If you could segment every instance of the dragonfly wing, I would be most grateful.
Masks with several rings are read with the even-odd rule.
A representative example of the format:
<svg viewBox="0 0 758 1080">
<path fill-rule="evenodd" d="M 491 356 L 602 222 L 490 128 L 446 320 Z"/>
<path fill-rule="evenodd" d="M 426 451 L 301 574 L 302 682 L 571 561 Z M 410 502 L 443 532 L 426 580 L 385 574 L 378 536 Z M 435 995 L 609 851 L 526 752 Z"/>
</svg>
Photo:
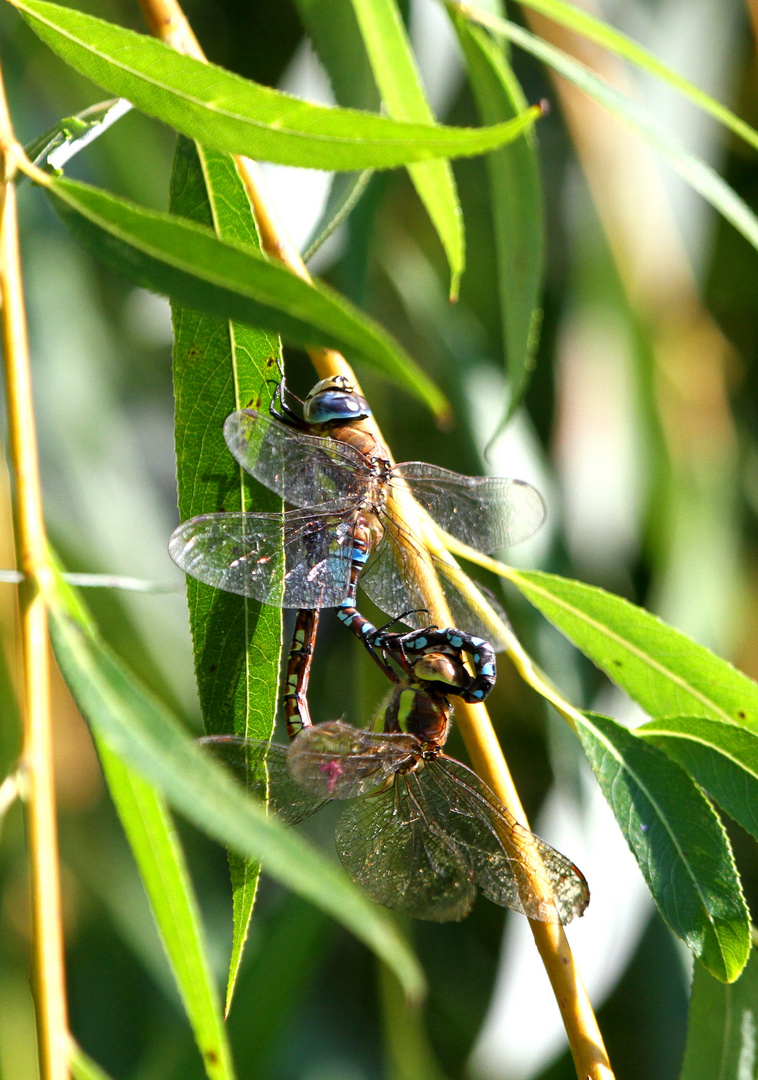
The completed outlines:
<svg viewBox="0 0 758 1080">
<path fill-rule="evenodd" d="M 302 730 L 290 745 L 287 755 L 287 766 L 292 776 L 301 787 L 322 798 L 345 799 L 365 794 L 381 786 L 403 766 L 409 763 L 418 752 L 418 742 L 413 735 L 376 733 L 359 729 L 341 721 L 334 721 Z"/>
<path fill-rule="evenodd" d="M 543 523 L 546 513 L 544 501 L 535 488 L 522 480 L 490 477 L 469 477 L 422 462 L 407 462 L 396 467 L 392 472 L 407 481 L 415 498 L 446 532 L 479 551 L 489 553 L 520 543 L 533 535 Z"/>
<path fill-rule="evenodd" d="M 413 795 L 419 790 L 415 774 L 397 775 L 394 783 L 384 791 L 358 799 L 346 808 L 337 823 L 335 840 L 339 857 L 347 872 L 378 903 L 412 917 L 441 922 L 461 920 L 469 913 L 476 895 L 471 862 L 466 852 L 443 836 L 428 828 L 423 807 Z"/>
<path fill-rule="evenodd" d="M 442 594 L 450 611 L 450 625 L 462 627 L 469 633 L 489 641 L 496 652 L 507 649 L 509 642 L 502 627 L 509 625 L 506 614 L 497 600 L 480 589 L 473 580 L 458 566 L 419 552 L 419 541 L 396 521 L 383 518 L 384 535 L 360 580 L 360 584 L 377 606 L 395 618 L 400 617 L 410 626 L 420 629 L 430 624 L 430 599 L 422 589 L 419 571 L 424 572 L 430 562 L 437 576 Z"/>
<path fill-rule="evenodd" d="M 370 468 L 364 456 L 354 447 L 332 440 L 299 432 L 265 414 L 252 410 L 242 410 L 227 417 L 224 426 L 224 435 L 228 448 L 240 465 L 260 482 L 295 506 L 306 507 L 329 500 L 347 498 L 360 499 L 364 492 Z"/>
<path fill-rule="evenodd" d="M 286 765 L 287 748 L 259 740 L 247 740 L 233 736 L 220 735 L 206 737 L 199 740 L 217 760 L 225 766 L 246 790 L 262 801 L 268 800 L 268 807 L 289 824 L 295 824 L 310 816 L 324 805 L 328 800 L 305 790 L 293 779 Z"/>
<path fill-rule="evenodd" d="M 589 891 L 583 875 L 568 859 L 517 823 L 483 781 L 463 764 L 443 755 L 424 769 L 420 779 L 431 819 L 453 842 L 469 851 L 473 863 L 475 880 L 484 895 L 497 904 L 515 909 L 536 920 L 565 924 L 584 911 L 589 901 Z M 546 884 L 542 894 L 533 882 L 541 880 Z"/>
<path fill-rule="evenodd" d="M 352 550 L 352 524 L 350 503 L 333 502 L 308 510 L 294 510 L 283 514 L 221 513 L 198 516 L 182 523 L 170 537 L 169 552 L 175 563 L 186 573 L 211 586 L 276 606 L 314 608 L 338 606 L 345 597 L 349 584 Z"/>
</svg>

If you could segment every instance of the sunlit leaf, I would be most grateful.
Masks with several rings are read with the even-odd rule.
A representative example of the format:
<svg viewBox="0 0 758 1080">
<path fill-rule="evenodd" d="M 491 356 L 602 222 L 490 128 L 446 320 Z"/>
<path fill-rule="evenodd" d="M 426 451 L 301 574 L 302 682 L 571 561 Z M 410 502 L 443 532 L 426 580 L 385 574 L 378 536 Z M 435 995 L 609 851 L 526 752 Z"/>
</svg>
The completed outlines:
<svg viewBox="0 0 758 1080">
<path fill-rule="evenodd" d="M 758 733 L 734 725 L 696 717 L 675 717 L 655 720 L 636 729 L 636 733 L 664 751 L 681 765 L 718 804 L 758 840 Z"/>
<path fill-rule="evenodd" d="M 181 305 L 280 334 L 293 343 L 309 346 L 332 345 L 352 356 L 358 354 L 399 385 L 424 400 L 439 417 L 447 414 L 447 406 L 440 392 L 391 337 L 338 294 L 321 283 L 309 284 L 282 266 L 262 258 L 256 249 L 220 240 L 210 230 L 171 215 L 149 211 L 90 186 L 58 178 L 46 188 L 56 208 L 75 236 L 97 256 L 141 286 L 163 293 Z"/>
<path fill-rule="evenodd" d="M 100 758 L 112 797 L 131 847 L 204 1064 L 208 1080 L 232 1080 L 235 1074 L 223 1022 L 200 915 L 181 846 L 165 803 L 152 786 L 124 765 L 108 747 L 105 738 L 96 737 Z"/>
<path fill-rule="evenodd" d="M 714 169 L 684 148 L 674 133 L 669 130 L 652 114 L 632 98 L 624 95 L 603 78 L 561 50 L 556 48 L 514 23 L 486 13 L 486 26 L 494 33 L 512 42 L 541 61 L 585 92 L 645 141 L 695 190 L 726 218 L 754 247 L 758 248 L 758 217 Z M 456 10 L 458 5 L 448 0 L 449 6 Z"/>
<path fill-rule="evenodd" d="M 484 130 L 404 123 L 369 113 L 318 106 L 244 79 L 232 73 L 178 53 L 161 42 L 82 13 L 41 0 L 11 0 L 35 32 L 72 67 L 114 95 L 128 99 L 142 111 L 161 120 L 183 134 L 215 149 L 287 165 L 338 170 L 391 167 L 417 161 L 480 154 L 511 140 L 534 121 L 534 116 Z"/>
<path fill-rule="evenodd" d="M 393 968 L 409 996 L 415 999 L 423 992 L 424 979 L 416 960 L 390 916 L 371 902 L 334 863 L 329 861 L 294 831 L 285 828 L 252 799 L 243 793 L 232 780 L 180 727 L 165 707 L 147 692 L 109 650 L 64 604 L 67 595 L 61 589 L 49 598 L 51 635 L 58 663 L 82 715 L 118 757 L 161 791 L 168 802 L 208 835 L 248 857 L 263 862 L 266 872 L 337 919 Z"/>
<path fill-rule="evenodd" d="M 487 156 L 493 224 L 493 237 L 498 267 L 498 284 L 500 315 L 509 381 L 509 416 L 519 406 L 533 368 L 541 314 L 539 308 L 544 256 L 543 213 L 535 134 L 530 135 Z M 522 92 L 509 64 L 503 48 L 482 30 L 452 10 L 453 22 L 461 44 L 470 82 L 483 123 L 497 122 L 516 116 L 526 105 Z"/>
<path fill-rule="evenodd" d="M 365 48 L 371 63 L 373 74 L 389 116 L 396 120 L 434 124 L 434 115 L 428 102 L 400 14 L 394 0 L 352 0 Z M 427 210 L 443 245 L 451 272 L 450 299 L 457 299 L 459 283 L 465 264 L 465 239 L 462 214 L 451 166 L 447 160 L 409 165 L 409 174 L 419 196 Z"/>
<path fill-rule="evenodd" d="M 508 569 L 507 577 L 549 620 L 616 683 L 653 716 L 702 716 L 734 723 L 758 731 L 758 685 L 731 665 L 645 610 L 599 588 L 547 573 Z"/>
<path fill-rule="evenodd" d="M 721 821 L 699 788 L 676 763 L 611 719 L 595 714 L 584 714 L 579 733 L 595 776 L 637 861 L 663 918 L 716 978 L 726 982 L 734 980 L 746 963 L 750 947 L 749 919 L 729 842 Z"/>
<path fill-rule="evenodd" d="M 178 499 L 181 520 L 220 509 L 270 512 L 281 508 L 281 501 L 260 485 L 249 483 L 243 470 L 228 451 L 223 436 L 223 422 L 230 413 L 252 404 L 266 410 L 279 374 L 280 343 L 275 335 L 173 304 L 174 339 L 173 360 Z M 276 717 L 282 637 L 282 610 L 211 588 L 188 576 L 187 585 L 197 684 L 206 733 L 231 733 L 248 738 L 270 739 Z M 220 238 L 254 247 L 259 244 L 249 200 L 231 157 L 180 139 L 173 167 L 170 205 L 172 212 L 213 229 Z M 230 852 L 233 892 L 233 939 L 227 995 L 228 1010 L 257 889 L 259 867 Z"/>
<path fill-rule="evenodd" d="M 69 1064 L 74 1080 L 110 1080 L 108 1074 L 98 1065 L 72 1040 L 69 1059 Z"/>
<path fill-rule="evenodd" d="M 696 105 L 716 119 L 752 146 L 758 149 L 758 132 L 715 99 L 675 71 L 639 44 L 594 15 L 562 0 L 521 0 L 523 5 L 547 16 L 555 21 L 627 60 L 640 69 L 650 73 L 676 89 Z M 467 10 L 470 15 L 475 15 L 477 8 L 467 3 Z"/>
<path fill-rule="evenodd" d="M 687 1026 L 687 1038 L 680 1080 L 753 1080 L 758 1074 L 758 1019 L 756 1013 L 758 998 L 758 956 L 753 948 L 748 964 L 735 982 L 728 986 L 716 979 L 699 963 L 695 962 Z"/>
</svg>

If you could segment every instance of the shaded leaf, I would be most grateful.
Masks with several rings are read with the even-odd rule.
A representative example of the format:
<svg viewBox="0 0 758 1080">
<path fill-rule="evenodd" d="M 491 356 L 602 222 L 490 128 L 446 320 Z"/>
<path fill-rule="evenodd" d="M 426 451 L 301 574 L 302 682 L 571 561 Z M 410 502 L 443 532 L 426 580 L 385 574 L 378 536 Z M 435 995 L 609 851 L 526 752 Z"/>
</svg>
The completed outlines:
<svg viewBox="0 0 758 1080">
<path fill-rule="evenodd" d="M 351 356 L 356 353 L 379 369 L 384 375 L 425 401 L 439 417 L 448 413 L 442 394 L 389 335 L 326 285 L 305 282 L 284 267 L 263 259 L 255 249 L 220 240 L 210 230 L 171 215 L 152 212 L 87 185 L 59 178 L 46 187 L 54 205 L 75 236 L 97 256 L 141 286 L 165 294 L 184 306 L 281 334 L 294 343 L 307 346 L 332 345 Z"/>
<path fill-rule="evenodd" d="M 209 1080 L 232 1080 L 235 1074 L 210 964 L 200 914 L 180 843 L 166 805 L 153 787 L 129 769 L 110 751 L 104 738 L 96 737 L 100 757 L 109 789 L 134 856 L 206 1071 Z"/>
<path fill-rule="evenodd" d="M 280 343 L 275 335 L 173 304 L 174 331 L 173 363 L 178 496 L 180 520 L 221 509 L 269 512 L 281 509 L 281 500 L 260 485 L 251 483 L 229 452 L 223 437 L 223 422 L 229 414 L 252 404 L 266 410 L 279 374 Z M 270 739 L 277 710 L 282 634 L 282 609 L 211 588 L 188 576 L 187 588 L 197 684 L 206 733 L 228 733 L 247 738 Z M 180 139 L 172 173 L 170 205 L 172 212 L 213 229 L 220 238 L 260 248 L 249 200 L 231 157 Z M 260 868 L 232 852 L 233 938 L 227 992 L 228 1011 L 257 889 Z"/>
<path fill-rule="evenodd" d="M 307 263 L 325 242 L 347 218 L 362 196 L 373 174 L 373 170 L 365 170 L 361 172 L 336 174 L 332 182 L 328 198 L 322 214 L 312 231 L 311 236 L 306 243 L 302 255 L 303 261 Z"/>
<path fill-rule="evenodd" d="M 522 0 L 523 5 L 541 13 L 629 61 L 639 68 L 656 76 L 676 89 L 696 105 L 716 119 L 752 146 L 758 149 L 758 132 L 715 99 L 665 64 L 647 50 L 624 34 L 590 13 L 562 0 Z M 468 11 L 473 10 L 469 4 Z"/>
<path fill-rule="evenodd" d="M 205 146 L 258 159 L 309 168 L 348 170 L 392 167 L 416 161 L 481 154 L 514 138 L 535 117 L 485 130 L 402 123 L 374 114 L 315 105 L 244 79 L 221 68 L 178 53 L 161 42 L 82 13 L 41 0 L 11 0 L 38 36 L 82 75 Z"/>
<path fill-rule="evenodd" d="M 532 132 L 526 137 L 489 154 L 487 160 L 494 231 L 493 236 L 498 268 L 499 305 L 510 393 L 508 416 L 512 414 L 520 403 L 533 370 L 541 316 L 539 306 L 544 260 L 544 226 L 536 140 Z M 481 29 L 472 25 L 455 10 L 450 12 L 462 47 L 470 82 L 482 122 L 491 123 L 514 118 L 527 104 L 502 47 Z"/>
<path fill-rule="evenodd" d="M 424 992 L 424 977 L 414 956 L 389 915 L 370 902 L 341 869 L 321 855 L 299 835 L 268 815 L 263 807 L 237 787 L 229 776 L 182 730 L 168 710 L 145 690 L 104 644 L 75 615 L 65 585 L 59 584 L 57 592 L 49 596 L 51 635 L 58 663 L 81 713 L 118 757 L 161 791 L 169 802 L 205 833 L 251 859 L 263 860 L 267 872 L 280 882 L 329 913 L 378 954 L 395 971 L 409 997 L 416 999 Z"/>
<path fill-rule="evenodd" d="M 680 1080 L 753 1080 L 758 1074 L 758 1024 L 756 1018 L 756 1003 L 758 999 L 758 956 L 753 948 L 748 964 L 734 984 L 726 985 L 716 979 L 699 963 L 695 963 L 688 1016 L 686 1046 Z"/>
<path fill-rule="evenodd" d="M 676 717 L 668 719 L 657 719 L 636 729 L 636 734 L 658 747 L 680 764 L 719 805 L 758 840 L 758 734 L 731 724 L 695 717 Z"/>
<path fill-rule="evenodd" d="M 357 19 L 376 82 L 389 115 L 396 120 L 434 124 L 435 118 L 427 99 L 401 16 L 394 0 L 352 0 Z M 409 175 L 432 221 L 445 251 L 450 269 L 450 300 L 457 299 L 460 279 L 465 265 L 465 239 L 462 214 L 452 170 L 449 161 L 436 161 L 408 166 Z"/>
<path fill-rule="evenodd" d="M 731 665 L 645 610 L 600 588 L 542 572 L 509 569 L 506 576 L 550 621 L 617 684 L 653 716 L 699 715 L 737 724 L 758 732 L 758 685 Z"/>
<path fill-rule="evenodd" d="M 677 138 L 652 114 L 631 98 L 621 93 L 611 84 L 561 50 L 554 47 L 516 24 L 484 12 L 481 19 L 493 33 L 516 44 L 585 92 L 644 140 L 658 154 L 695 190 L 726 218 L 754 247 L 758 248 L 758 217 L 713 168 L 684 148 Z M 447 4 L 455 10 L 458 5 L 448 0 Z"/>
<path fill-rule="evenodd" d="M 749 918 L 727 835 L 717 814 L 698 787 L 676 763 L 609 718 L 594 714 L 584 714 L 579 734 L 595 776 L 638 863 L 663 918 L 716 978 L 726 983 L 735 980 L 746 963 L 750 948 Z"/>
<path fill-rule="evenodd" d="M 75 1042 L 71 1040 L 69 1063 L 73 1080 L 110 1080 L 109 1075 L 83 1051 Z"/>
</svg>

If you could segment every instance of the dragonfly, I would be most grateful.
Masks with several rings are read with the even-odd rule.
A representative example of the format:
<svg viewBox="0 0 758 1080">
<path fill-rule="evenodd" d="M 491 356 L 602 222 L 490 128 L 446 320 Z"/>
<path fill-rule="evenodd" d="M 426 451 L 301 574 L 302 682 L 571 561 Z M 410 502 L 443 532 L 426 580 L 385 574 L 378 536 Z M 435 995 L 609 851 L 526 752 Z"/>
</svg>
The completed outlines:
<svg viewBox="0 0 758 1080">
<path fill-rule="evenodd" d="M 312 725 L 306 707 L 288 746 L 216 735 L 202 740 L 258 797 L 269 796 L 269 808 L 291 825 L 300 822 L 333 800 L 347 801 L 336 827 L 335 840 L 339 858 L 350 876 L 377 902 L 406 915 L 438 922 L 462 920 L 470 912 L 478 891 L 495 903 L 544 922 L 565 923 L 584 912 L 590 896 L 582 873 L 565 857 L 518 823 L 476 773 L 443 752 L 452 719 L 451 695 L 464 689 L 468 679 L 463 653 L 446 641 L 443 651 L 435 651 L 438 642 L 412 645 L 406 640 L 402 654 L 407 665 L 399 672 L 387 661 L 383 666 L 394 687 L 371 729 L 359 729 L 341 720 Z"/>
<path fill-rule="evenodd" d="M 423 568 L 432 562 L 454 623 L 500 650 L 509 644 L 497 625 L 506 618 L 496 601 L 477 589 L 456 564 L 432 556 L 403 511 L 409 493 L 443 530 L 478 551 L 490 553 L 528 539 L 545 520 L 544 500 L 530 484 L 516 479 L 465 476 L 424 462 L 391 463 L 382 445 L 358 423 L 372 415 L 368 404 L 343 375 L 319 382 L 304 400 L 302 418 L 286 403 L 282 383 L 268 414 L 247 408 L 231 414 L 224 423 L 225 442 L 238 463 L 252 476 L 279 495 L 293 507 L 282 514 L 221 511 L 188 519 L 175 530 L 169 542 L 169 554 L 182 570 L 208 585 L 282 607 L 355 609 L 357 580 L 380 609 L 422 630 L 429 601 L 422 587 Z"/>
</svg>

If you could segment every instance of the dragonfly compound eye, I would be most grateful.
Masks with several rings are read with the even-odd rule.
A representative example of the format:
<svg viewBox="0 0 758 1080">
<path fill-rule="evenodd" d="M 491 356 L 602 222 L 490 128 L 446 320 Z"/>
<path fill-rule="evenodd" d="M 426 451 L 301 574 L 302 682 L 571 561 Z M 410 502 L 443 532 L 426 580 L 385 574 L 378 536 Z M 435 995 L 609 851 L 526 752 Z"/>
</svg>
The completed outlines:
<svg viewBox="0 0 758 1080">
<path fill-rule="evenodd" d="M 365 419 L 371 416 L 371 410 L 366 401 L 350 384 L 344 375 L 319 381 L 306 397 L 303 410 L 305 420 L 309 423 L 318 424 L 337 422 L 341 423 Z"/>
<path fill-rule="evenodd" d="M 461 662 L 442 653 L 428 653 L 421 656 L 413 665 L 413 673 L 419 679 L 426 682 L 441 682 L 451 687 L 460 688 L 471 680 L 469 675 Z"/>
</svg>

